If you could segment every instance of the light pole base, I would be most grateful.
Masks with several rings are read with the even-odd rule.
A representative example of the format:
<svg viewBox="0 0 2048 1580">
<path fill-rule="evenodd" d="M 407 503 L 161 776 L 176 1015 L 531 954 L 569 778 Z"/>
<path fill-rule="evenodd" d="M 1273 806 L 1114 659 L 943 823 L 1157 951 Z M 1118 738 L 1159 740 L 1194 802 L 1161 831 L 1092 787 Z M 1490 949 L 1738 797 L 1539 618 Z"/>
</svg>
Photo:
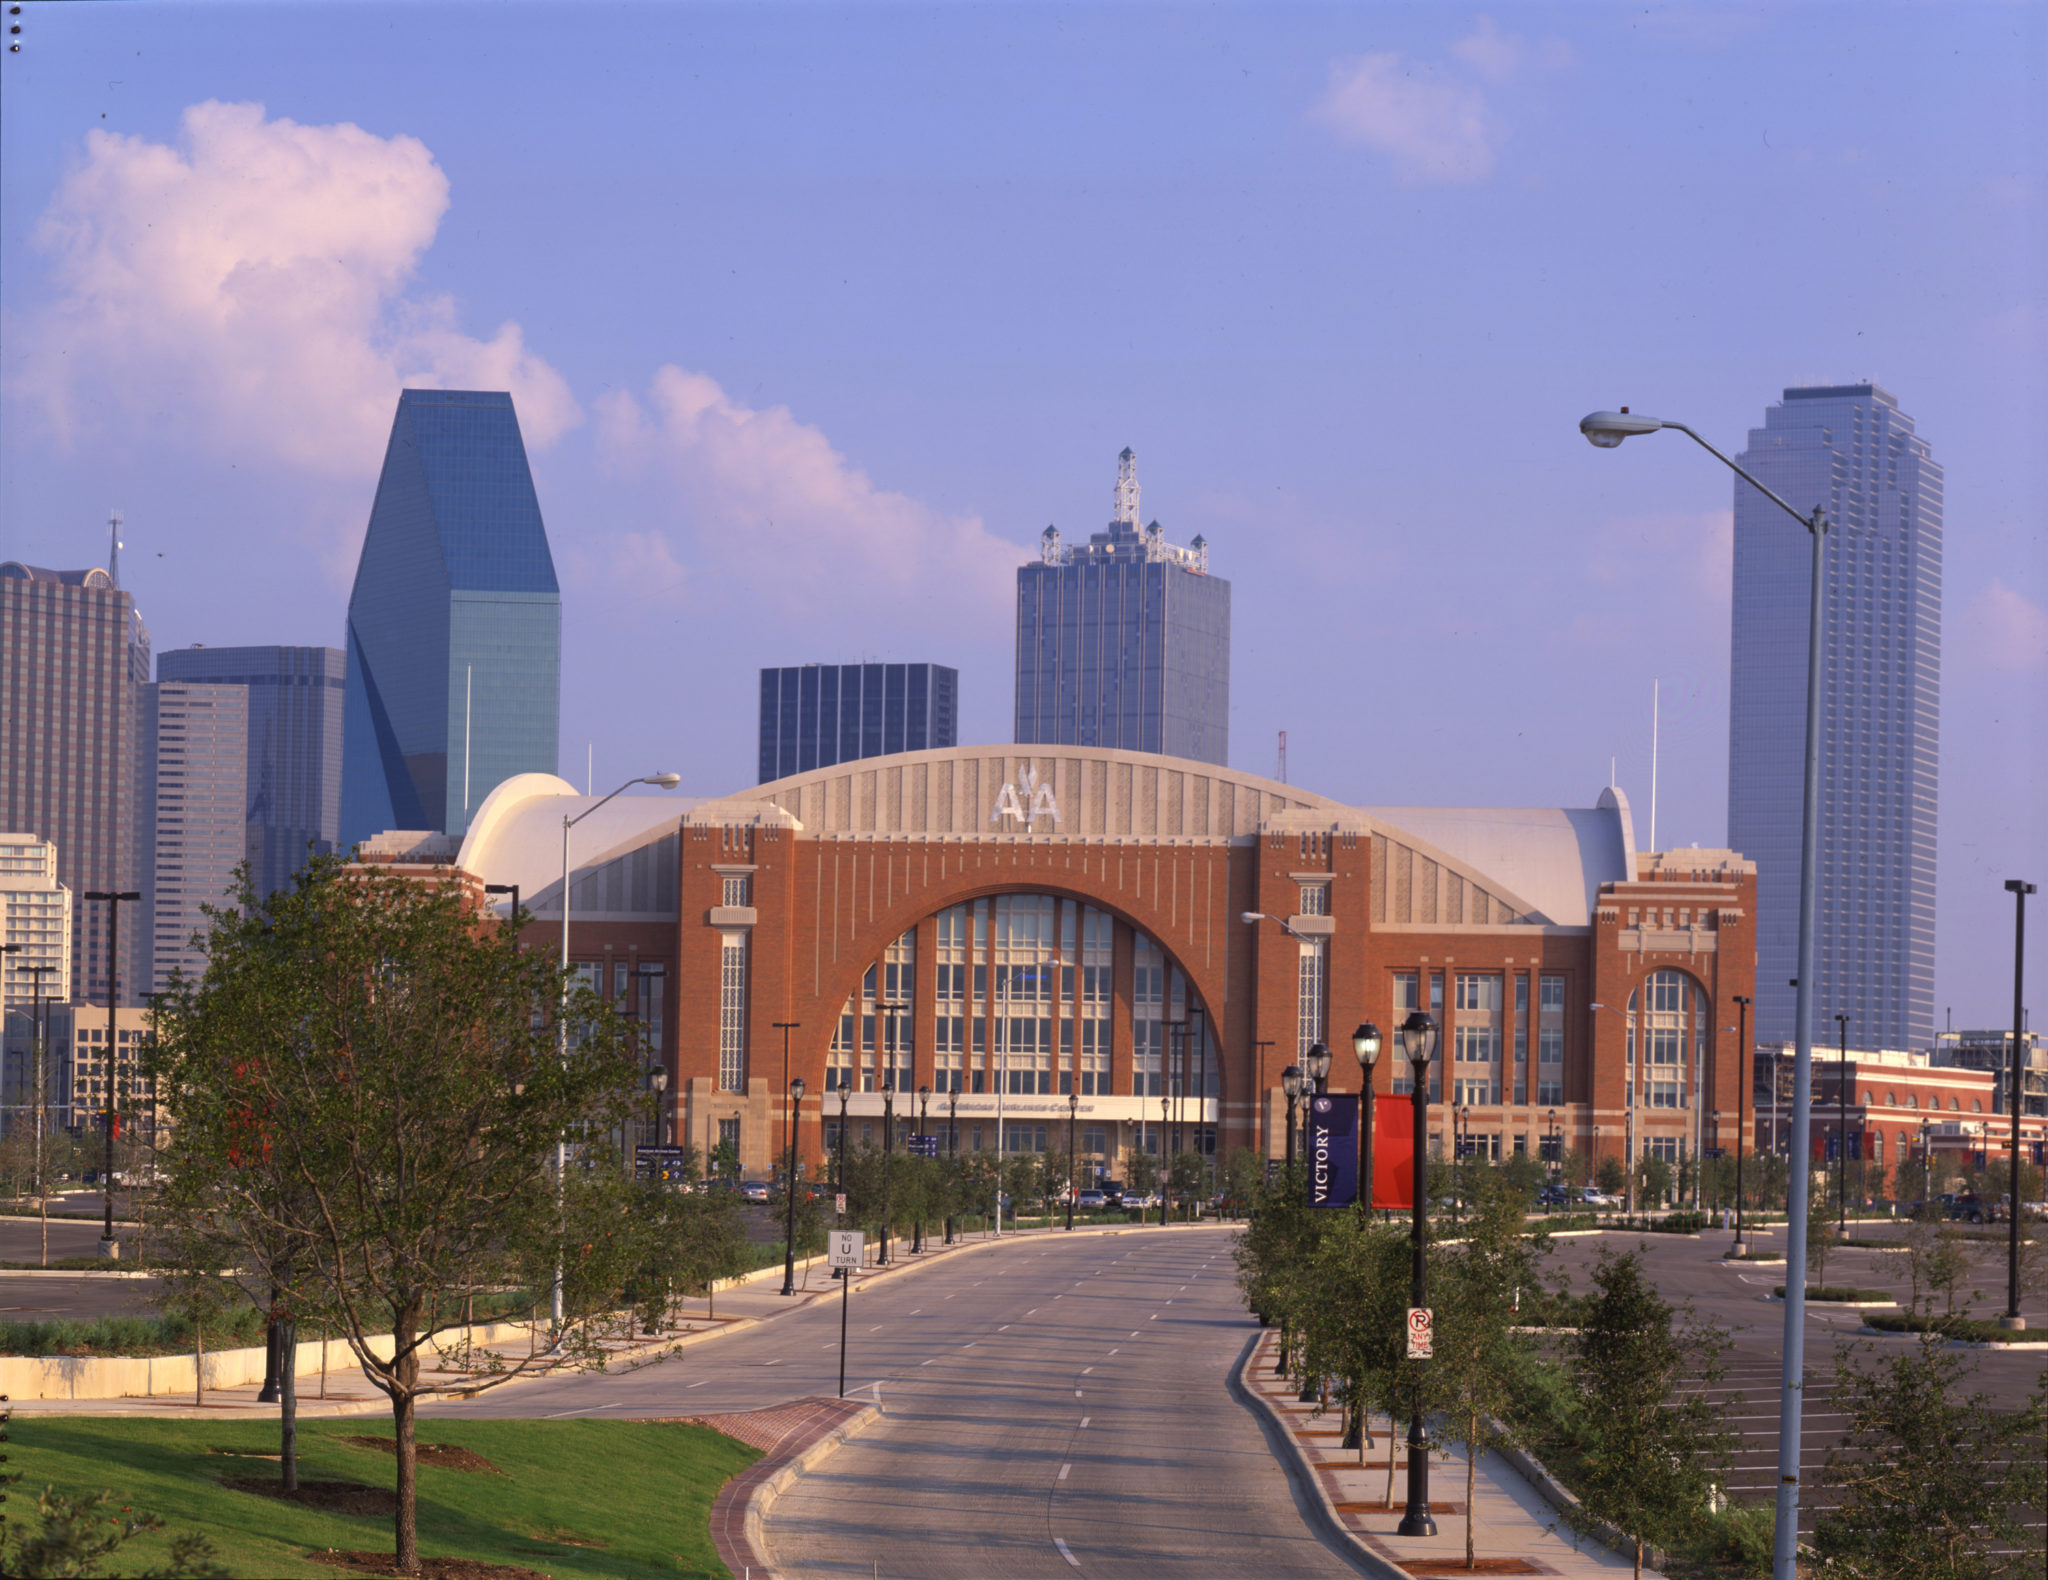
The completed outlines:
<svg viewBox="0 0 2048 1580">
<path fill-rule="evenodd" d="M 118 1260 L 120 1256 L 120 1242 L 113 1238 L 103 1238 L 98 1241 L 98 1255 L 104 1260 Z"/>
<path fill-rule="evenodd" d="M 1429 1513 L 1411 1510 L 1403 1516 L 1395 1534 L 1404 1537 L 1432 1537 L 1438 1534 L 1437 1524 Z"/>
<path fill-rule="evenodd" d="M 1743 1239 L 1738 1238 L 1733 1241 L 1728 1253 L 1730 1257 L 1739 1258 L 1748 1254 L 1749 1246 Z"/>
<path fill-rule="evenodd" d="M 2008 1315 L 1999 1317 L 2000 1328 L 2007 1331 L 2026 1331 L 2026 1319 L 2022 1316 L 2012 1316 Z"/>
</svg>

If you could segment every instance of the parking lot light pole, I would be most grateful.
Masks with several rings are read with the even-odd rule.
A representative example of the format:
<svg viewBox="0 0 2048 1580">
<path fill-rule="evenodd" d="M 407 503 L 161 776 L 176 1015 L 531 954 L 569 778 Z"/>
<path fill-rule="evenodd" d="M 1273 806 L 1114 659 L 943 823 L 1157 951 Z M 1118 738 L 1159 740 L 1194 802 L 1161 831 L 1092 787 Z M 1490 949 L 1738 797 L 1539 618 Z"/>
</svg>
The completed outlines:
<svg viewBox="0 0 2048 1580">
<path fill-rule="evenodd" d="M 929 1102 L 932 1088 L 927 1084 L 919 1087 L 918 1094 L 920 1107 L 919 1130 L 919 1143 L 921 1150 L 929 1133 Z M 924 1249 L 922 1216 L 924 1197 L 921 1191 L 918 1197 L 918 1215 L 914 1221 L 912 1255 L 920 1254 Z"/>
<path fill-rule="evenodd" d="M 1067 1232 L 1072 1232 L 1077 1189 L 1078 1165 L 1076 1147 L 1076 1128 L 1078 1111 L 1079 1093 L 1069 1091 L 1069 1138 L 1066 1228 Z"/>
<path fill-rule="evenodd" d="M 98 1251 L 102 1259 L 118 1259 L 119 1247 L 114 1235 L 114 1211 L 113 1192 L 115 1131 L 117 1124 L 115 1077 L 117 1068 L 118 943 L 120 905 L 142 900 L 139 891 L 88 891 L 83 897 L 89 901 L 103 901 L 109 905 L 108 966 L 108 1024 L 102 1064 L 104 1152 L 103 1183 L 104 1227 Z"/>
<path fill-rule="evenodd" d="M 1747 1248 L 1744 1237 L 1743 1129 L 1746 1122 L 1746 1108 L 1750 1089 L 1753 1084 L 1753 1056 L 1747 1046 L 1747 1012 L 1752 999 L 1737 995 L 1732 998 L 1738 1009 L 1738 1056 L 1739 1060 L 1738 1117 L 1736 1140 L 1736 1216 L 1735 1235 L 1730 1254 L 1737 1257 L 1745 1255 Z"/>
<path fill-rule="evenodd" d="M 1810 1098 L 1818 870 L 1820 725 L 1827 515 L 1819 504 L 1805 515 L 1684 424 L 1622 412 L 1590 413 L 1580 424 L 1581 433 L 1598 448 L 1614 448 L 1629 437 L 1671 428 L 1693 439 L 1805 528 L 1810 539 L 1806 725 L 1802 798 L 1800 896 L 1797 942 L 1794 1084 L 1791 1123 L 1786 1253 L 1788 1270 L 1804 1267 L 1810 1170 Z M 1788 1276 L 1784 1304 L 1777 1497 L 1773 1563 L 1773 1580 L 1796 1580 L 1805 1353 L 1805 1300 L 1803 1279 Z"/>
<path fill-rule="evenodd" d="M 1408 1016 L 1401 1029 L 1403 1049 L 1412 1069 L 1413 1146 L 1411 1254 L 1411 1306 L 1420 1309 L 1426 1306 L 1427 1176 L 1427 1111 L 1429 1100 L 1429 1072 L 1437 1041 L 1437 1025 L 1429 1015 L 1418 1009 Z M 1407 1438 L 1408 1466 L 1406 1507 L 1396 1533 L 1405 1537 L 1435 1536 L 1437 1529 L 1430 1510 L 1427 1445 L 1424 1429 L 1422 1391 L 1419 1379 L 1414 1392 Z"/>
<path fill-rule="evenodd" d="M 1838 1021 L 1839 1039 L 1838 1066 L 1838 1186 L 1839 1233 L 1846 1239 L 1846 1218 L 1848 1171 L 1847 1113 L 1849 1090 L 1846 1041 L 1846 1027 L 1853 1016 L 1839 1012 L 1833 1017 Z"/>
<path fill-rule="evenodd" d="M 949 1174 L 954 1176 L 948 1182 L 947 1201 L 948 1211 L 945 1218 L 944 1243 L 951 1246 L 955 1238 L 955 1218 L 952 1209 L 957 1182 L 957 1109 L 960 1092 L 960 1071 L 953 1071 L 949 1100 L 949 1133 L 948 1146 Z"/>
<path fill-rule="evenodd" d="M 785 1279 L 780 1294 L 791 1297 L 796 1293 L 794 1259 L 794 1218 L 797 1175 L 798 1136 L 805 1083 L 801 1076 L 789 1081 L 790 1116 L 789 1137 L 785 1175 L 786 1219 Z"/>
<path fill-rule="evenodd" d="M 2020 1312 L 2020 1247 L 2021 1239 L 2020 1136 L 2024 1105 L 2024 1010 L 2023 999 L 2024 915 L 2025 897 L 2038 891 L 2034 883 L 2009 878 L 2003 887 L 2015 897 L 2015 946 L 2014 1001 L 2008 1109 L 2009 1123 L 2009 1205 L 2008 1308 L 2001 1320 L 2001 1328 L 2023 1332 L 2026 1323 Z"/>
</svg>

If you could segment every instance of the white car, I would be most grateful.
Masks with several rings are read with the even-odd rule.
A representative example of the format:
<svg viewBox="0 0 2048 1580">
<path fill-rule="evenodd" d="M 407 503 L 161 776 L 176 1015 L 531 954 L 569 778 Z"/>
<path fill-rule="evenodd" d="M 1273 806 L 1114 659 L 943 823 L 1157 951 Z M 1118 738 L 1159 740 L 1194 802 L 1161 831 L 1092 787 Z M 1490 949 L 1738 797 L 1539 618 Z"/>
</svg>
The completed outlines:
<svg viewBox="0 0 2048 1580">
<path fill-rule="evenodd" d="M 1584 1205 L 1598 1207 L 1613 1207 L 1619 1205 L 1619 1200 L 1594 1187 L 1588 1187 L 1581 1189 L 1580 1198 Z"/>
</svg>

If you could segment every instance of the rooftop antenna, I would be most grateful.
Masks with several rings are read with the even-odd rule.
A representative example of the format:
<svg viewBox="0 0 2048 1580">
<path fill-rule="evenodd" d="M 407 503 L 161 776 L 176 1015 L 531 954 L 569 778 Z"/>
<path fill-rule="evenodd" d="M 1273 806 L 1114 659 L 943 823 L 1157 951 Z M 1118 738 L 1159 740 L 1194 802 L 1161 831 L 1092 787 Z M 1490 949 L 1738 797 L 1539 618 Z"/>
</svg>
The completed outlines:
<svg viewBox="0 0 2048 1580">
<path fill-rule="evenodd" d="M 1616 788 L 1616 758 L 1611 755 L 1610 760 L 1610 774 L 1609 789 Z"/>
<path fill-rule="evenodd" d="M 124 521 L 124 514 L 118 507 L 110 511 L 108 520 L 110 540 L 109 565 L 109 575 L 116 590 L 120 588 L 118 558 L 121 543 L 119 533 Z"/>
<path fill-rule="evenodd" d="M 1287 750 L 1288 738 L 1287 731 L 1283 729 L 1278 732 L 1277 775 L 1278 781 L 1283 784 L 1287 784 Z"/>
<path fill-rule="evenodd" d="M 1113 497 L 1113 524 L 1121 524 L 1136 528 L 1140 519 L 1140 491 L 1135 471 L 1135 452 L 1127 446 L 1120 453 L 1118 475 Z"/>
</svg>

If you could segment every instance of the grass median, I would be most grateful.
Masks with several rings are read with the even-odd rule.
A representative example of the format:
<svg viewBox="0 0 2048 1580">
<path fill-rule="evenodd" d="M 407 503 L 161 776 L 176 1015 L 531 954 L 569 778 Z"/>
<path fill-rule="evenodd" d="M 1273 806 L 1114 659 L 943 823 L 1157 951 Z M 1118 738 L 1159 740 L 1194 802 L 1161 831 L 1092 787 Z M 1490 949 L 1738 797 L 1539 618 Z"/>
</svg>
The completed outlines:
<svg viewBox="0 0 2048 1580">
<path fill-rule="evenodd" d="M 645 1575 L 729 1578 L 708 1536 L 708 1512 L 721 1484 L 760 1457 L 754 1450 L 705 1428 L 661 1421 L 420 1420 L 419 1524 L 421 1553 L 541 1571 L 560 1580 L 634 1580 Z M 393 1522 L 386 1498 L 396 1482 L 392 1452 L 349 1439 L 392 1439 L 390 1421 L 373 1416 L 299 1423 L 300 1481 L 358 1483 L 385 1512 L 339 1513 L 228 1485 L 239 1480 L 276 1484 L 278 1431 L 273 1421 L 18 1416 L 10 1424 L 10 1469 L 23 1474 L 9 1505 L 24 1511 L 45 1484 L 75 1495 L 112 1489 L 117 1502 L 163 1518 L 165 1530 L 122 1549 L 124 1573 L 139 1559 L 161 1560 L 173 1536 L 196 1531 L 213 1544 L 217 1561 L 233 1575 L 335 1577 L 342 1572 L 309 1556 L 330 1551 L 392 1550 Z M 467 1450 L 482 1466 L 457 1453 L 432 1454 L 428 1444 Z"/>
</svg>

